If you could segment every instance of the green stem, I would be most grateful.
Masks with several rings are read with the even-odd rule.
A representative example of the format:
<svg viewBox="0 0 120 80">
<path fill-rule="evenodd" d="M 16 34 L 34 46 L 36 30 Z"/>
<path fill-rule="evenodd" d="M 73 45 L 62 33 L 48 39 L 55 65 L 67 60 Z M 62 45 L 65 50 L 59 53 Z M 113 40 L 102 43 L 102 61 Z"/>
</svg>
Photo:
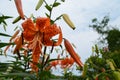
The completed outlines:
<svg viewBox="0 0 120 80">
<path fill-rule="evenodd" d="M 44 0 L 43 0 L 46 5 L 48 5 L 46 1 Z"/>
<path fill-rule="evenodd" d="M 54 7 L 53 8 L 54 3 L 58 0 L 55 0 L 53 3 L 52 8 L 51 6 L 51 11 L 49 13 L 50 18 L 49 16 L 50 20 L 51 19 L 52 11 Z M 48 3 L 44 0 L 44 2 L 48 7 Z"/>
<path fill-rule="evenodd" d="M 52 12 L 54 3 L 58 0 L 55 0 L 51 8 L 50 15 L 50 20 L 51 18 Z"/>
<path fill-rule="evenodd" d="M 45 45 L 44 50 L 42 62 L 42 66 L 41 71 L 43 71 L 44 66 L 44 62 L 46 53 L 47 47 Z"/>
<path fill-rule="evenodd" d="M 55 19 L 54 22 L 55 22 L 63 16 L 61 15 Z"/>
</svg>

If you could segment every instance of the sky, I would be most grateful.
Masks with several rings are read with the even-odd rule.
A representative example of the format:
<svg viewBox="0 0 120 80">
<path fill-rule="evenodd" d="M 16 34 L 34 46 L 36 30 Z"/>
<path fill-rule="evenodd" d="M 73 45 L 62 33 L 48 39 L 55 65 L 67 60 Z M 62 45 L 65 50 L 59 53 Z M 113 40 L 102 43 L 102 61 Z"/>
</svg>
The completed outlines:
<svg viewBox="0 0 120 80">
<path fill-rule="evenodd" d="M 99 36 L 93 29 L 89 28 L 89 25 L 92 24 L 91 21 L 94 18 L 98 18 L 100 21 L 104 16 L 109 15 L 110 17 L 110 21 L 109 25 L 118 26 L 119 28 L 120 22 L 120 4 L 120 0 L 65 0 L 65 2 L 63 3 L 58 7 L 53 10 L 52 18 L 54 18 L 64 13 L 68 14 L 70 18 L 73 22 L 75 24 L 76 28 L 77 29 L 73 30 L 65 23 L 63 19 L 60 20 L 56 22 L 58 26 L 59 25 L 62 28 L 63 36 L 69 40 L 70 42 L 75 44 L 76 46 L 76 51 L 79 55 L 80 56 L 82 61 L 85 62 L 86 59 L 92 54 L 91 47 L 94 46 L 95 43 Z M 43 16 L 44 18 L 45 14 L 43 13 L 47 12 L 43 6 L 37 11 L 35 11 L 35 7 L 38 1 L 39 0 L 22 0 L 23 4 L 23 8 L 25 15 L 29 16 L 28 17 L 33 13 L 35 17 Z M 15 19 L 18 15 L 14 2 L 13 2 L 14 0 L 11 1 L 7 0 L 1 0 L 0 7 L 0 13 L 2 13 L 6 15 L 13 16 Z M 7 33 L 12 35 L 14 33 L 13 29 L 18 25 L 19 26 L 21 26 L 22 20 L 18 23 L 14 24 L 11 23 L 13 19 L 10 19 L 6 21 L 9 23 L 7 30 Z M 3 27 L 0 27 L 0 32 L 4 32 Z M 55 0 L 45 0 L 50 3 Z M 8 39 L 4 39 L 0 37 L 0 38 L 3 42 L 4 40 L 8 41 Z"/>
</svg>

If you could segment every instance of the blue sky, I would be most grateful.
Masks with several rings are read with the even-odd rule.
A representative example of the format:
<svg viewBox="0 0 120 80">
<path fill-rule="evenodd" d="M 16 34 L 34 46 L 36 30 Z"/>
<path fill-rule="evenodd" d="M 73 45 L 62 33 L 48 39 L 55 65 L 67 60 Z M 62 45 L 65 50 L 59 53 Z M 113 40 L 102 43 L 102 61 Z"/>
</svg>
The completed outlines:
<svg viewBox="0 0 120 80">
<path fill-rule="evenodd" d="M 109 14 L 110 18 L 110 23 L 109 25 L 119 26 L 120 25 L 119 21 L 120 23 L 120 0 L 67 0 L 58 7 L 54 9 L 53 14 L 53 18 L 60 15 L 61 14 L 65 13 L 69 15 L 74 24 L 75 24 L 76 28 L 77 29 L 73 30 L 70 28 L 68 26 L 62 19 L 57 22 L 57 25 L 61 26 L 65 38 L 69 39 L 69 41 L 75 44 L 77 48 L 75 49 L 77 53 L 81 56 L 81 60 L 84 62 L 91 54 L 91 48 L 95 43 L 95 39 L 96 41 L 99 36 L 97 33 L 88 27 L 91 23 L 91 20 L 96 17 L 97 18 L 98 18 L 101 20 L 104 16 Z M 25 13 L 25 15 L 30 16 L 31 13 L 33 13 L 35 17 L 44 16 L 46 15 L 44 14 L 46 11 L 43 5 L 38 11 L 35 11 L 35 7 L 37 3 L 38 0 L 22 0 L 23 4 L 23 9 Z M 14 0 L 11 1 L 7 0 L 1 0 L 0 7 L 0 12 L 6 15 L 13 16 L 14 18 L 18 16 L 18 14 L 14 3 L 13 2 Z M 9 19 L 11 20 L 7 20 L 9 24 L 8 26 L 7 33 L 11 34 L 12 35 L 14 33 L 13 30 L 16 26 L 17 25 L 22 26 L 20 25 L 21 23 L 23 21 L 19 21 L 21 22 L 13 25 L 11 23 L 13 19 Z M 0 32 L 4 32 L 2 27 L 0 27 Z M 49 2 L 53 1 L 55 0 L 45 0 Z"/>
</svg>

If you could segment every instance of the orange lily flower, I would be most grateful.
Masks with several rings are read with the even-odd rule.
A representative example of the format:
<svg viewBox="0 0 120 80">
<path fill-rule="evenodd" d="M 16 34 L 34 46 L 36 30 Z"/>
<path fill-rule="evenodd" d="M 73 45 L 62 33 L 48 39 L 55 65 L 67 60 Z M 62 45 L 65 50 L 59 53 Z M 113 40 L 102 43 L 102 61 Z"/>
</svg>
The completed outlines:
<svg viewBox="0 0 120 80">
<path fill-rule="evenodd" d="M 67 56 L 65 59 L 61 60 L 60 65 L 61 63 L 61 68 L 65 68 L 69 65 L 68 62 L 69 60 Z"/>
<path fill-rule="evenodd" d="M 24 31 L 23 32 L 23 36 L 26 41 L 31 42 L 27 45 L 29 45 L 29 49 L 31 49 L 33 53 L 32 55 L 33 63 L 38 63 L 40 54 L 42 53 L 41 48 L 42 50 L 42 45 L 49 46 L 57 46 L 61 44 L 62 40 L 62 32 L 60 27 L 56 27 L 58 26 L 56 24 L 52 24 L 51 26 L 50 21 L 50 20 L 51 19 L 47 18 L 38 17 L 36 20 L 35 24 L 30 18 L 23 22 L 22 25 Z M 58 41 L 56 42 L 52 40 L 52 37 L 56 35 L 58 35 L 59 33 Z M 35 66 L 32 66 L 34 67 L 32 68 L 37 70 Z"/>
<path fill-rule="evenodd" d="M 61 60 L 60 64 L 61 66 L 61 68 L 70 68 L 74 63 L 74 61 L 72 57 L 68 58 L 67 56 L 65 59 Z"/>
<path fill-rule="evenodd" d="M 56 66 L 59 64 L 57 60 L 53 61 L 49 64 L 56 69 Z"/>
</svg>

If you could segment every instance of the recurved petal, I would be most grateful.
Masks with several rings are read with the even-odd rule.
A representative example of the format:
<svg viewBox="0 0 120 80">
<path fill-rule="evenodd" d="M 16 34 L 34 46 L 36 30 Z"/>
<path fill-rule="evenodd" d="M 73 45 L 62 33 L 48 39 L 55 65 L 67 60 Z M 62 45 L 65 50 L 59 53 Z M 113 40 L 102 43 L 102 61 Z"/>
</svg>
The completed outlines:
<svg viewBox="0 0 120 80">
<path fill-rule="evenodd" d="M 62 31 L 60 31 L 58 41 L 54 43 L 54 46 L 57 46 L 61 44 L 63 39 Z M 61 29 L 60 28 L 60 30 L 61 30 Z"/>
<path fill-rule="evenodd" d="M 39 60 L 40 55 L 41 51 L 41 46 L 40 46 L 38 41 L 37 41 L 34 49 L 33 50 L 32 59 L 33 57 L 33 62 L 38 62 Z"/>
<path fill-rule="evenodd" d="M 27 20 L 22 23 L 22 26 L 24 30 L 28 29 L 29 30 L 36 31 L 38 29 L 34 26 L 34 22 L 29 18 Z"/>
<path fill-rule="evenodd" d="M 25 39 L 25 40 L 29 41 L 33 40 L 34 36 L 35 36 L 36 32 L 29 29 L 25 29 L 27 30 L 23 31 L 23 36 Z"/>
<path fill-rule="evenodd" d="M 20 30 L 17 30 L 14 34 L 10 39 L 10 42 L 19 34 Z"/>
<path fill-rule="evenodd" d="M 41 31 L 46 27 L 50 26 L 50 19 L 49 18 L 39 17 L 36 19 L 36 27 Z"/>
<path fill-rule="evenodd" d="M 22 26 L 24 30 L 23 33 L 24 38 L 28 41 L 34 40 L 33 39 L 37 31 L 37 29 L 34 25 L 33 21 L 29 18 L 30 19 L 28 19 L 22 23 Z"/>
<path fill-rule="evenodd" d="M 57 68 L 55 67 L 59 64 L 58 63 L 57 61 L 53 61 L 50 63 L 52 67 Z"/>
<path fill-rule="evenodd" d="M 61 29 L 55 24 L 52 25 L 47 27 L 45 27 L 42 31 L 45 35 L 49 37 L 54 36 L 61 32 Z"/>
<path fill-rule="evenodd" d="M 69 64 L 73 64 L 75 62 L 73 58 L 71 56 L 69 59 Z"/>
<path fill-rule="evenodd" d="M 54 43 L 54 46 L 57 46 L 61 44 L 62 40 L 62 33 L 61 28 L 56 26 L 57 25 L 52 25 L 52 26 L 45 28 L 44 33 L 44 38 L 43 36 L 44 40 L 43 38 L 43 44 L 47 46 L 52 46 Z M 56 35 L 59 35 L 58 40 L 57 42 L 53 41 L 52 38 L 53 37 Z"/>
<path fill-rule="evenodd" d="M 39 42 L 37 42 L 32 54 L 32 60 L 33 62 L 31 66 L 33 71 L 37 72 L 38 70 L 37 64 L 40 58 L 41 49 L 39 45 Z"/>
</svg>

